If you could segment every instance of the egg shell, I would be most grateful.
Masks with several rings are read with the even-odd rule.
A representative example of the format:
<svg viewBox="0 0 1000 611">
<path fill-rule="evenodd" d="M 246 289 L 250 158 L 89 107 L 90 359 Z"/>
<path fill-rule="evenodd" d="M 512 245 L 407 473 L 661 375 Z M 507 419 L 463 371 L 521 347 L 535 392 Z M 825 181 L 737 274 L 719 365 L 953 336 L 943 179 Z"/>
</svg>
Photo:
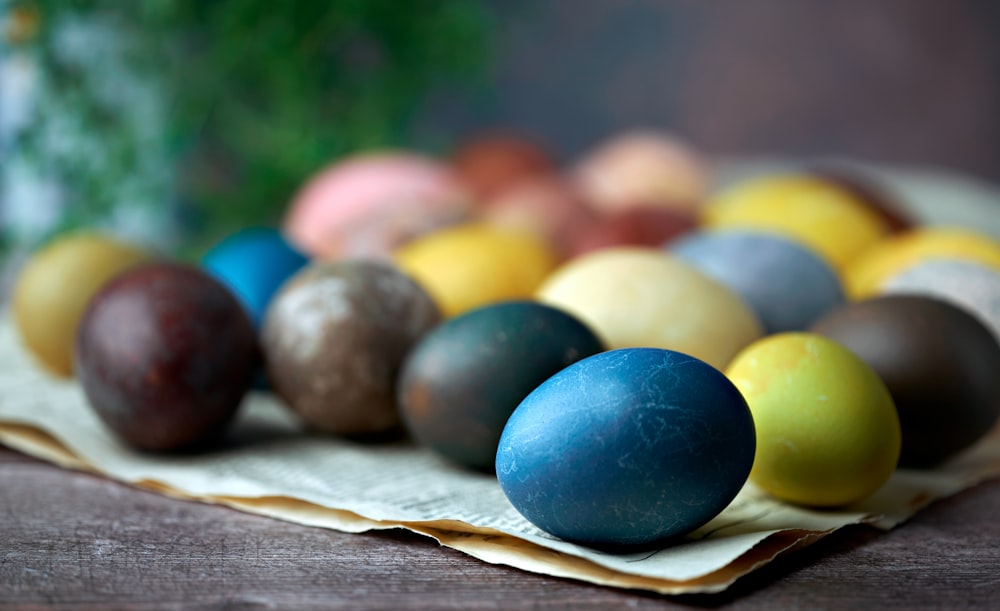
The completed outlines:
<svg viewBox="0 0 1000 611">
<path fill-rule="evenodd" d="M 247 311 L 255 327 L 259 328 L 271 299 L 284 282 L 308 263 L 308 258 L 289 243 L 277 229 L 260 227 L 243 229 L 228 236 L 208 250 L 202 258 L 201 264 L 208 272 L 226 285 L 240 301 Z"/>
<path fill-rule="evenodd" d="M 877 374 L 859 358 L 837 342 L 813 333 L 781 333 L 761 339 L 741 351 L 725 372 L 747 400 L 756 426 L 757 452 L 749 480 L 778 499 L 801 505 L 828 507 L 847 505 L 867 498 L 886 482 L 895 469 L 900 451 L 900 424 L 889 391 Z"/>
<path fill-rule="evenodd" d="M 815 323 L 812 330 L 838 341 L 859 356 L 884 380 L 894 400 L 902 427 L 902 451 L 900 465 L 923 467 L 938 464 L 973 444 L 986 434 L 1000 415 L 1000 346 L 989 330 L 970 313 L 939 299 L 910 295 L 891 295 L 854 303 L 831 312 Z"/>
<path fill-rule="evenodd" d="M 717 280 L 744 298 L 758 315 L 767 333 L 806 329 L 819 316 L 845 302 L 844 292 L 838 275 L 821 257 L 797 243 L 777 235 L 750 231 L 731 230 L 714 232 L 702 232 L 683 237 L 667 244 L 669 252 Z"/>
<path fill-rule="evenodd" d="M 74 370 L 74 352 L 79 322 L 90 300 L 107 282 L 121 273 L 154 258 L 151 252 L 108 235 L 88 232 L 77 232 L 57 237 L 32 254 L 20 271 L 11 294 L 11 306 L 14 322 L 22 342 L 35 359 L 51 373 L 64 377 L 72 377 Z"/>
<path fill-rule="evenodd" d="M 425 288 L 437 302 L 445 315 L 450 317 L 481 306 L 508 300 L 529 298 L 558 263 L 559 257 L 552 246 L 533 232 L 494 227 L 483 223 L 469 223 L 446 228 L 416 239 L 394 252 L 395 262 Z"/>
<path fill-rule="evenodd" d="M 399 385 L 399 403 L 406 427 L 415 439 L 451 461 L 476 469 L 493 471 L 499 437 L 510 414 L 527 395 L 546 379 L 574 362 L 602 351 L 600 340 L 584 324 L 565 312 L 539 303 L 525 301 L 496 304 L 477 309 L 446 321 L 424 336 L 409 354 L 401 370 Z"/>
<path fill-rule="evenodd" d="M 735 387 L 716 368 L 682 353 L 652 348 L 633 348 L 604 352 L 573 364 L 544 382 L 517 407 L 503 431 L 496 459 L 496 473 L 502 489 L 514 507 L 530 522 L 554 536 L 588 546 L 617 548 L 656 545 L 690 532 L 719 514 L 734 498 L 746 480 L 754 458 L 755 442 L 754 425 L 745 401 Z"/>
<path fill-rule="evenodd" d="M 624 132 L 614 136 L 587 153 L 576 165 L 571 172 L 572 179 L 595 210 L 605 213 L 617 212 L 639 205 L 647 205 L 691 213 L 701 205 L 708 194 L 710 175 L 707 163 L 689 144 L 674 136 L 654 130 L 637 129 Z"/>
<path fill-rule="evenodd" d="M 353 155 L 332 163 L 312 176 L 295 195 L 286 214 L 283 227 L 290 241 L 312 257 L 331 260 L 356 257 L 387 258 L 393 249 L 413 238 L 438 228 L 467 219 L 471 216 L 471 198 L 452 169 L 444 162 L 416 153 L 396 151 L 384 151 Z"/>
<path fill-rule="evenodd" d="M 736 228 L 769 231 L 800 242 L 821 255 L 840 273 L 860 254 L 883 238 L 888 232 L 888 228 L 881 218 L 866 205 L 844 190 L 823 179 L 807 175 L 783 174 L 765 176 L 743 181 L 715 195 L 704 209 L 702 219 L 705 226 L 712 229 Z"/>
<path fill-rule="evenodd" d="M 721 369 L 743 347 L 761 335 L 762 331 L 759 321 L 749 305 L 731 290 L 692 267 L 657 248 L 619 247 L 596 251 L 571 260 L 552 273 L 538 290 L 537 297 L 540 301 L 559 307 L 577 316 L 598 334 L 609 348 L 644 347 L 663 348 L 685 352 Z"/>
<path fill-rule="evenodd" d="M 965 308 L 976 316 L 993 331 L 995 337 L 1000 341 L 1000 271 L 974 262 L 941 259 L 927 261 L 915 265 L 890 278 L 883 286 L 882 294 L 914 294 L 935 297 Z"/>
<path fill-rule="evenodd" d="M 364 260 L 313 263 L 296 274 L 281 289 L 267 312 L 262 331 L 262 341 L 268 376 L 276 392 L 306 423 L 319 430 L 335 434 L 358 436 L 379 434 L 396 428 L 400 421 L 396 403 L 396 382 L 403 358 L 420 337 L 440 322 L 440 313 L 432 299 L 414 281 L 390 264 Z"/>
<path fill-rule="evenodd" d="M 577 256 L 593 251 L 616 246 L 636 246 L 659 247 L 665 242 L 697 229 L 697 223 L 694 216 L 686 212 L 642 205 L 603 215 L 594 222 L 581 228 L 570 240 L 570 256 Z"/>
<path fill-rule="evenodd" d="M 876 245 L 862 254 L 846 269 L 845 284 L 848 294 L 852 299 L 859 300 L 875 296 L 879 294 L 886 281 L 906 269 L 922 262 L 934 259 L 945 259 L 977 262 L 1000 272 L 1000 242 L 988 235 L 967 228 L 937 226 L 927 226 L 899 234 Z"/>
<path fill-rule="evenodd" d="M 451 161 L 456 173 L 469 191 L 477 205 L 499 196 L 510 187 L 527 178 L 541 176 L 552 173 L 556 166 L 550 154 L 543 146 L 524 136 L 511 133 L 494 132 L 476 135 L 461 143 L 452 154 Z"/>
</svg>

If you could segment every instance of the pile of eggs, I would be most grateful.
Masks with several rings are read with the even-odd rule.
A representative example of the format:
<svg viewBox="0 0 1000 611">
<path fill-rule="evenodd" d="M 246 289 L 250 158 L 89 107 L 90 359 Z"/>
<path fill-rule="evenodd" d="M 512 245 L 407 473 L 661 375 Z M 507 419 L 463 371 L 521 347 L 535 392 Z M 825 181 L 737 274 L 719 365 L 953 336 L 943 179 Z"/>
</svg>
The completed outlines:
<svg viewBox="0 0 1000 611">
<path fill-rule="evenodd" d="M 1000 414 L 1000 242 L 973 229 L 921 225 L 866 177 L 823 169 L 760 176 L 715 190 L 709 166 L 688 145 L 662 133 L 623 133 L 565 166 L 532 141 L 500 133 L 468 141 L 445 160 L 402 150 L 355 155 L 322 169 L 292 198 L 281 229 L 243 229 L 212 247 L 196 266 L 163 259 L 105 236 L 65 235 L 38 251 L 21 272 L 13 297 L 13 313 L 24 344 L 53 374 L 77 377 L 94 412 L 124 441 L 142 450 L 163 451 L 209 445 L 225 429 L 249 389 L 273 392 L 313 430 L 373 444 L 402 432 L 456 466 L 493 473 L 513 506 L 532 523 L 556 537 L 599 548 L 626 549 L 670 542 L 707 522 L 727 506 L 748 480 L 780 500 L 817 508 L 850 505 L 877 491 L 897 467 L 926 468 L 945 462 L 986 436 Z"/>
</svg>

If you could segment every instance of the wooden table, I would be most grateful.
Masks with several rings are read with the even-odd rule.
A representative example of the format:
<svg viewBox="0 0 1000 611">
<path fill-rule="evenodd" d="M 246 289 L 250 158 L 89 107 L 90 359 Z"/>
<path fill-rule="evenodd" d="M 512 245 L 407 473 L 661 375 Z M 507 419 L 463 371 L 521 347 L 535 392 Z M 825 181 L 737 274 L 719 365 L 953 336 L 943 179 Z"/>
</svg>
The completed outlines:
<svg viewBox="0 0 1000 611">
<path fill-rule="evenodd" d="M 1000 481 L 989 482 L 932 506 L 903 526 L 887 534 L 863 527 L 849 528 L 741 580 L 724 595 L 671 597 L 607 588 L 490 565 L 407 532 L 349 534 L 291 524 L 221 507 L 171 499 L 84 473 L 71 472 L 0 447 L 0 607 L 87 609 L 128 608 L 347 609 L 660 609 L 673 606 L 724 607 L 739 609 L 812 608 L 1000 608 Z"/>
</svg>

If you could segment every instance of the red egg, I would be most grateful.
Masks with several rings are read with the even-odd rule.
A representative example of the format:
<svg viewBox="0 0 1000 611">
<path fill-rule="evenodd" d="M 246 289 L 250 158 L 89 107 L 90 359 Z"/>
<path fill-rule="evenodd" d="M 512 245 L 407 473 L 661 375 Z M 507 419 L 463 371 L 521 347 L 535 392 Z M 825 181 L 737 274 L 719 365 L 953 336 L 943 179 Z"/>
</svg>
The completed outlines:
<svg viewBox="0 0 1000 611">
<path fill-rule="evenodd" d="M 330 165 L 311 178 L 294 197 L 285 219 L 284 227 L 290 240 L 311 256 L 322 259 L 337 259 L 349 257 L 387 257 L 393 249 L 416 236 L 468 218 L 471 200 L 456 174 L 445 163 L 415 153 L 399 152 L 384 152 L 352 156 Z"/>
<path fill-rule="evenodd" d="M 858 170 L 834 165 L 820 165 L 810 170 L 812 174 L 826 181 L 849 194 L 865 205 L 879 216 L 892 233 L 912 229 L 917 223 L 893 197 L 872 177 L 866 175 Z"/>
<path fill-rule="evenodd" d="M 696 219 L 691 215 L 683 212 L 648 206 L 637 206 L 624 209 L 616 213 L 607 215 L 574 236 L 569 253 L 573 257 L 590 251 L 616 246 L 660 246 L 668 241 L 697 228 Z"/>
<path fill-rule="evenodd" d="M 547 174 L 553 171 L 555 165 L 549 153 L 539 145 L 524 137 L 508 134 L 497 133 L 481 135 L 468 140 L 457 148 L 452 156 L 453 166 L 477 202 L 485 202 L 496 197 L 509 187 L 525 178 Z"/>
</svg>

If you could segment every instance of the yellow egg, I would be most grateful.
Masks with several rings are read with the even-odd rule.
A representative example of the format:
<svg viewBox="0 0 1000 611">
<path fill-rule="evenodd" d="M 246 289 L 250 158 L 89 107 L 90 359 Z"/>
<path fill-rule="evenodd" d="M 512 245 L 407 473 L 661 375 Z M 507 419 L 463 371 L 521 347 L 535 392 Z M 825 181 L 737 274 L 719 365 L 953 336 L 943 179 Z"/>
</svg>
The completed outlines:
<svg viewBox="0 0 1000 611">
<path fill-rule="evenodd" d="M 750 180 L 739 184 L 723 192 L 710 201 L 703 214 L 702 221 L 709 228 L 751 228 L 774 232 L 796 240 L 821 255 L 836 269 L 843 270 L 853 258 L 883 238 L 888 232 L 887 226 L 870 208 L 830 182 L 805 176 L 781 175 Z"/>
<path fill-rule="evenodd" d="M 425 235 L 404 245 L 393 253 L 396 263 L 428 291 L 446 316 L 453 316 L 476 307 L 505 300 L 531 297 L 541 282 L 557 265 L 557 256 L 550 245 L 532 232 L 504 229 L 481 224 L 466 224 L 454 226 Z"/>
<path fill-rule="evenodd" d="M 99 234 L 77 233 L 57 238 L 33 254 L 20 272 L 12 293 L 12 309 L 15 323 L 24 344 L 40 363 L 53 373 L 67 377 L 72 375 L 76 333 L 79 321 L 92 296 L 112 277 L 124 270 L 150 258 L 151 254 L 142 249 Z"/>
<path fill-rule="evenodd" d="M 539 300 L 572 313 L 590 326 L 604 341 L 609 348 L 654 347 L 680 351 L 705 361 L 721 370 L 741 348 L 762 335 L 761 325 L 751 308 L 732 291 L 688 265 L 658 249 L 634 247 L 616 247 L 596 251 L 571 260 L 555 271 L 540 288 L 537 294 Z"/>
<path fill-rule="evenodd" d="M 884 284 L 897 274 L 920 262 L 931 259 L 950 259 L 979 263 L 1000 271 L 1000 242 L 988 236 L 969 229 L 950 227 L 927 227 L 911 231 L 881 242 L 864 253 L 846 269 L 845 282 L 849 297 L 858 300 L 874 296 L 880 293 Z"/>
<path fill-rule="evenodd" d="M 808 506 L 839 506 L 854 503 L 869 496 L 885 483 L 896 467 L 901 447 L 901 431 L 896 408 L 885 385 L 869 366 L 840 344 L 818 335 L 807 333 L 786 333 L 767 337 L 750 345 L 733 360 L 725 373 L 746 398 L 754 420 L 757 436 L 757 451 L 750 478 L 753 483 L 779 499 Z"/>
</svg>

